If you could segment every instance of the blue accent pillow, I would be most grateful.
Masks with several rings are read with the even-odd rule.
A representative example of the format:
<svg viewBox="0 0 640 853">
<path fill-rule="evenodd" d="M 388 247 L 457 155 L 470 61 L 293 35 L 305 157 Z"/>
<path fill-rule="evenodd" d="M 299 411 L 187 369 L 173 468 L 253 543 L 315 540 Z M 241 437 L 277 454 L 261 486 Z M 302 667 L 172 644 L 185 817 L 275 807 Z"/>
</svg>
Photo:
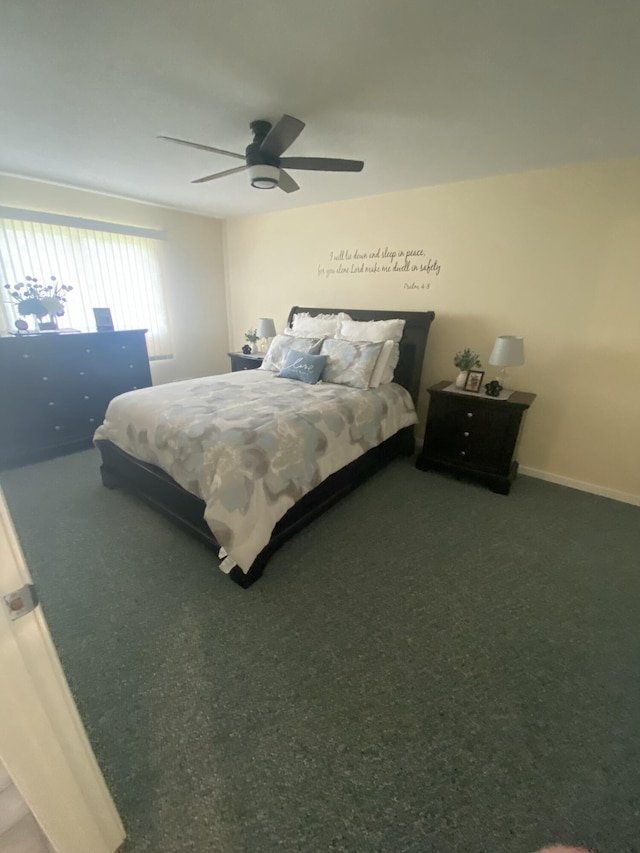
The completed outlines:
<svg viewBox="0 0 640 853">
<path fill-rule="evenodd" d="M 327 363 L 327 355 L 315 355 L 301 352 L 291 349 L 288 353 L 283 367 L 278 374 L 279 377 L 297 380 L 310 384 L 316 384 L 318 381 Z"/>
</svg>

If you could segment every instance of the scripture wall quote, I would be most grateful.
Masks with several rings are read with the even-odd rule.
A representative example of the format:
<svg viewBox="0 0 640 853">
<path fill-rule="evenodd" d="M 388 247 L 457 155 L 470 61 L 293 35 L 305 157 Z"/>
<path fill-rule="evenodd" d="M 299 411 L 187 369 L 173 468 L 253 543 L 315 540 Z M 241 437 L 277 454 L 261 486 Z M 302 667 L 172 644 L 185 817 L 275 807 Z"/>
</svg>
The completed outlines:
<svg viewBox="0 0 640 853">
<path fill-rule="evenodd" d="M 395 274 L 402 277 L 401 287 L 406 290 L 422 290 L 431 288 L 431 279 L 440 275 L 441 266 L 437 258 L 430 257 L 424 248 L 395 248 L 387 246 L 366 250 L 358 248 L 351 249 L 341 248 L 336 251 L 330 251 L 326 262 L 317 266 L 317 276 L 328 279 L 335 276 L 371 274 L 380 275 Z"/>
</svg>

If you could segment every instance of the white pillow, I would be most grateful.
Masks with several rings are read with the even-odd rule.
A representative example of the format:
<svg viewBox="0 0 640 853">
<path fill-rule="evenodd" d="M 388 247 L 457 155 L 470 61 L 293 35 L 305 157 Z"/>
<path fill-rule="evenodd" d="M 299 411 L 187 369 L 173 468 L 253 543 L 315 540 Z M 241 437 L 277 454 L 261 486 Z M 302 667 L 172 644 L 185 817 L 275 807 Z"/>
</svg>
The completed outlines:
<svg viewBox="0 0 640 853">
<path fill-rule="evenodd" d="M 291 327 L 286 327 L 284 333 L 288 335 L 296 335 L 304 337 L 336 337 L 339 328 L 342 321 L 350 320 L 350 316 L 343 312 L 335 314 L 319 314 L 315 316 L 311 316 L 308 312 L 303 312 L 294 315 Z"/>
<path fill-rule="evenodd" d="M 287 356 L 290 350 L 295 350 L 301 353 L 318 354 L 322 343 L 322 338 L 309 338 L 280 335 L 276 335 L 272 340 L 268 350 L 259 369 L 275 372 L 279 372 L 283 367 Z"/>
<path fill-rule="evenodd" d="M 376 388 L 383 384 L 387 384 L 393 381 L 395 368 L 399 360 L 399 344 L 392 341 L 385 341 L 373 371 L 369 384 L 371 388 Z"/>
<path fill-rule="evenodd" d="M 404 319 L 395 319 L 375 321 L 356 321 L 349 319 L 342 320 L 336 336 L 337 339 L 356 341 L 379 342 L 392 341 L 397 343 L 401 340 L 406 322 Z"/>
</svg>

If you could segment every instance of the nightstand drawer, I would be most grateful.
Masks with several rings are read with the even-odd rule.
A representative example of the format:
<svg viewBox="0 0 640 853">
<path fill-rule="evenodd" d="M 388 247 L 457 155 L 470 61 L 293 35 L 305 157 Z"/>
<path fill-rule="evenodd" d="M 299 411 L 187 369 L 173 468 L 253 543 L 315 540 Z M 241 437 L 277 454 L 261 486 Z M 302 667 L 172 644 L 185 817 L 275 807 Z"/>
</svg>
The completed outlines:
<svg viewBox="0 0 640 853">
<path fill-rule="evenodd" d="M 251 354 L 237 353 L 228 353 L 231 363 L 231 368 L 232 372 L 243 370 L 250 370 L 259 368 L 263 361 L 264 356 L 261 354 Z"/>
<path fill-rule="evenodd" d="M 510 462 L 508 447 L 513 420 L 510 412 L 498 410 L 488 410 L 486 405 L 465 405 L 463 400 L 444 401 L 440 398 L 435 398 L 431 404 L 435 410 L 429 415 L 429 428 L 425 436 L 425 444 L 430 454 L 438 455 L 445 459 L 485 470 L 507 473 Z"/>
</svg>

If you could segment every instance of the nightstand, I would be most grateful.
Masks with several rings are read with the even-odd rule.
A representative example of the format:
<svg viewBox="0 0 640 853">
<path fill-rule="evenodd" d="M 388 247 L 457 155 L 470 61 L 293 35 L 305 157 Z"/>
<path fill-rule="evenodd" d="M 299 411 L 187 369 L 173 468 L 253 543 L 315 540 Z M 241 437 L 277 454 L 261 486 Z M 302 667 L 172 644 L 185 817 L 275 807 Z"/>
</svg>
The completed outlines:
<svg viewBox="0 0 640 853">
<path fill-rule="evenodd" d="M 248 370 L 260 368 L 264 358 L 264 354 L 245 354 L 241 352 L 229 352 L 228 355 L 231 361 L 231 368 L 232 372 L 243 370 Z"/>
<path fill-rule="evenodd" d="M 487 397 L 483 392 L 476 395 L 444 391 L 452 382 L 444 381 L 429 388 L 430 402 L 423 446 L 416 463 L 420 470 L 442 470 L 474 477 L 488 486 L 493 492 L 508 495 L 519 464 L 513 459 L 524 414 L 536 398 L 536 394 L 514 391 L 508 399 L 500 400 Z"/>
</svg>

